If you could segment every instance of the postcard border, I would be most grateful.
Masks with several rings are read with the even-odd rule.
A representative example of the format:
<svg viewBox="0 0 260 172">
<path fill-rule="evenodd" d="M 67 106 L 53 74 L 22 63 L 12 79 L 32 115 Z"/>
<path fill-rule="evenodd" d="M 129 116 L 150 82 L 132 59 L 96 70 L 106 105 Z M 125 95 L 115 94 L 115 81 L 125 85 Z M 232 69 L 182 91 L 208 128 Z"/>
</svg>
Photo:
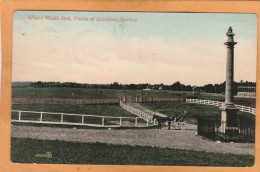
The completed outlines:
<svg viewBox="0 0 260 172">
<path fill-rule="evenodd" d="M 255 163 L 254 167 L 245 167 L 241 168 L 237 167 L 205 167 L 153 166 L 148 166 L 126 165 L 122 166 L 116 165 L 71 165 L 63 164 L 59 165 L 51 164 L 24 164 L 12 163 L 10 159 L 10 139 L 11 119 L 10 115 L 11 109 L 11 101 L 12 53 L 12 39 L 13 15 L 16 10 L 40 10 L 63 11 L 116 11 L 139 12 L 182 12 L 225 13 L 255 13 L 259 21 L 260 7 L 260 1 L 171 1 L 153 0 L 149 1 L 145 0 L 124 0 L 122 1 L 116 0 L 112 2 L 105 0 L 93 1 L 95 0 L 66 0 L 62 1 L 58 0 L 36 0 L 32 1 L 28 0 L 3 0 L 1 4 L 2 54 L 2 75 L 0 105 L 0 171 L 62 171 L 66 170 L 71 171 L 119 171 L 117 172 L 126 171 L 124 172 L 133 171 L 180 171 L 187 172 L 191 170 L 195 171 L 228 171 L 233 170 L 237 172 L 244 171 L 260 171 L 260 161 L 259 154 L 260 136 L 259 132 L 256 132 L 255 155 Z M 256 130 L 260 132 L 260 118 L 257 117 L 260 113 L 258 108 L 256 108 Z M 258 33 L 257 42 L 258 46 L 257 57 L 257 62 L 259 62 L 259 51 L 260 25 L 258 20 Z M 258 83 L 260 78 L 259 75 L 260 69 L 257 65 L 257 81 Z M 258 97 L 256 100 L 256 107 L 260 107 L 260 103 Z M 257 97 L 259 96 L 260 88 L 257 84 Z"/>
</svg>

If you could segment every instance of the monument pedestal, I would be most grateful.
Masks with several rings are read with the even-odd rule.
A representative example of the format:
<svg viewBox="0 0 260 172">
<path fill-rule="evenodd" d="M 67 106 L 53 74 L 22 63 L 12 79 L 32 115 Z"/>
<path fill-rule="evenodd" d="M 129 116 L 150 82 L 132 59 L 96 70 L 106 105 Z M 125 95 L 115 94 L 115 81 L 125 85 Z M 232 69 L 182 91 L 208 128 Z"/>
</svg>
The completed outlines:
<svg viewBox="0 0 260 172">
<path fill-rule="evenodd" d="M 237 112 L 240 110 L 233 105 L 225 105 L 221 107 L 220 106 L 221 112 L 221 127 L 220 125 L 219 130 L 221 133 L 232 134 L 237 134 L 239 133 L 237 117 Z"/>
</svg>

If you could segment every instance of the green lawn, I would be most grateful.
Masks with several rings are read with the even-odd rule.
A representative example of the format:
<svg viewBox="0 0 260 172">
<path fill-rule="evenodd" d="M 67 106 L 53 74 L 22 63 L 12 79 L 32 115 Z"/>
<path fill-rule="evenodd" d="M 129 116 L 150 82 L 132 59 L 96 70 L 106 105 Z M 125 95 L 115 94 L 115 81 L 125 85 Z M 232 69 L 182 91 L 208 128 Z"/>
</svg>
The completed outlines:
<svg viewBox="0 0 260 172">
<path fill-rule="evenodd" d="M 83 99 L 112 99 L 121 97 L 125 96 L 131 96 L 136 97 L 134 96 L 155 97 L 189 97 L 191 96 L 195 98 L 202 99 L 208 99 L 220 101 L 224 101 L 224 94 L 205 93 L 201 93 L 194 97 L 192 92 L 177 91 L 161 90 L 152 90 L 148 91 L 138 90 L 131 90 L 109 89 L 101 89 L 79 88 L 36 88 L 30 87 L 16 88 L 15 86 L 12 90 L 12 98 L 60 98 Z M 249 98 L 240 98 L 234 97 L 234 103 L 251 107 L 255 107 L 255 99 Z"/>
<path fill-rule="evenodd" d="M 179 114 L 183 113 L 184 111 L 188 111 L 186 118 L 187 122 L 193 124 L 197 124 L 197 117 L 208 117 L 218 119 L 220 119 L 221 115 L 221 113 L 219 107 L 215 106 L 198 104 L 193 103 L 179 102 L 149 102 L 147 103 L 142 103 L 141 105 L 153 111 L 159 112 L 168 116 L 173 116 L 175 111 Z M 255 120 L 255 115 L 249 114 L 250 113 L 239 112 L 239 113 L 238 117 L 253 120 Z"/>
<path fill-rule="evenodd" d="M 28 104 L 20 105 L 12 105 L 13 110 L 36 111 L 50 112 L 69 113 L 81 114 L 94 115 L 106 116 L 123 117 L 137 117 L 122 108 L 117 104 L 109 104 L 87 105 L 42 105 L 36 104 L 32 105 Z M 175 110 L 179 114 L 184 112 L 182 111 L 187 111 L 188 113 L 186 117 L 187 122 L 193 124 L 197 124 L 197 117 L 201 116 L 215 118 L 220 120 L 220 111 L 218 107 L 214 106 L 191 103 L 181 102 L 150 102 L 146 103 L 142 103 L 143 106 L 154 111 L 159 112 L 168 116 L 173 116 Z M 249 119 L 255 121 L 255 116 L 249 113 L 239 112 L 239 118 Z"/>
<path fill-rule="evenodd" d="M 132 96 L 141 96 L 162 97 L 185 96 L 191 96 L 194 94 L 191 92 L 178 91 L 164 90 L 152 90 L 148 91 L 140 90 L 134 90 L 112 89 L 102 89 L 80 88 L 73 88 L 59 87 L 61 88 L 54 87 L 42 88 L 26 87 L 18 88 L 20 87 L 15 87 L 13 88 L 12 89 L 12 97 L 15 98 L 72 98 L 76 99 L 93 98 L 97 99 L 100 98 L 118 98 L 125 95 Z M 223 98 L 224 94 L 201 93 L 199 97 L 200 98 Z M 35 93 L 34 95 L 32 94 Z"/>
<path fill-rule="evenodd" d="M 47 104 L 49 105 L 33 104 L 34 105 L 28 104 L 16 104 L 12 105 L 12 110 L 34 111 L 49 112 L 68 113 L 78 114 L 95 115 L 105 116 L 124 117 L 136 117 L 136 116 L 123 109 L 119 104 L 103 104 L 91 105 L 93 104 L 87 105 L 53 105 Z"/>
<path fill-rule="evenodd" d="M 181 166 L 242 166 L 254 166 L 254 156 L 248 155 L 239 155 L 219 153 L 211 153 L 200 151 L 195 151 L 176 149 L 163 148 L 143 146 L 117 145 L 101 143 L 83 143 L 79 142 L 57 141 L 29 139 L 12 138 L 11 143 L 11 160 L 15 163 L 40 163 L 44 164 L 48 163 L 53 164 L 89 164 L 134 165 L 148 165 Z M 51 158 L 40 157 L 48 152 L 52 154 Z"/>
<path fill-rule="evenodd" d="M 108 104 L 86 105 L 45 105 L 33 104 L 35 105 L 28 104 L 20 105 L 16 104 L 18 105 L 12 105 L 12 110 L 32 111 L 45 112 L 69 113 L 76 114 L 95 115 L 100 116 L 127 117 L 136 118 L 137 116 L 125 110 L 117 104 Z M 61 115 L 55 114 L 44 114 L 42 119 L 45 121 L 60 122 L 61 120 Z M 39 121 L 40 119 L 40 114 L 38 113 L 22 113 L 22 120 L 34 120 Z M 63 120 L 65 122 L 81 123 L 83 119 L 79 116 L 72 116 L 64 115 Z M 85 121 L 85 123 L 102 125 L 102 118 L 98 117 L 85 117 L 84 123 Z M 109 125 L 113 124 L 113 120 L 118 126 L 119 122 L 119 119 L 113 118 L 105 118 L 105 125 Z M 18 113 L 16 112 L 12 112 L 12 119 L 18 119 Z M 135 123 L 135 119 L 122 119 L 122 121 L 126 121 L 130 122 L 134 124 Z M 139 118 L 137 123 L 146 123 L 144 120 Z"/>
<path fill-rule="evenodd" d="M 132 96 L 141 96 L 143 93 L 143 96 L 161 97 L 165 97 L 182 96 L 183 92 L 174 91 L 158 90 L 145 91 L 141 90 L 131 90 L 109 89 L 101 89 L 79 88 L 40 88 L 27 87 L 23 88 L 12 88 L 12 97 L 15 98 L 64 98 L 83 99 L 88 98 L 92 99 L 105 98 L 118 98 L 125 95 Z M 187 92 L 188 95 L 192 94 L 191 92 Z M 35 93 L 35 95 L 32 94 Z"/>
</svg>

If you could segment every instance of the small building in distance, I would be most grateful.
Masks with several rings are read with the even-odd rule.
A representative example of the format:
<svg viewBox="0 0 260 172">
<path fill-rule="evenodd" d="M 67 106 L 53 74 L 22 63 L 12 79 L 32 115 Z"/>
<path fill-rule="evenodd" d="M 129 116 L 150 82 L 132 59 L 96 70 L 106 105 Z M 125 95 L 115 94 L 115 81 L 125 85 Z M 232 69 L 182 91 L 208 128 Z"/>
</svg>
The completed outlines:
<svg viewBox="0 0 260 172">
<path fill-rule="evenodd" d="M 237 96 L 240 97 L 254 97 L 255 99 L 256 95 L 256 87 L 242 86 L 238 86 L 238 91 Z"/>
</svg>

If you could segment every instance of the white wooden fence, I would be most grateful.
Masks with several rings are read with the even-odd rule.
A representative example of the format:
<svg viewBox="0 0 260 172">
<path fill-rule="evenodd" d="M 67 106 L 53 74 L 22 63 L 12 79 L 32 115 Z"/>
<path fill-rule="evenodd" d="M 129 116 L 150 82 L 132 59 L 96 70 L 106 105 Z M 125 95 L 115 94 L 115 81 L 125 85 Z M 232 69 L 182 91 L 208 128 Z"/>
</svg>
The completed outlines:
<svg viewBox="0 0 260 172">
<path fill-rule="evenodd" d="M 223 102 L 209 100 L 195 99 L 188 99 L 187 97 L 186 102 L 189 103 L 195 103 L 208 105 L 221 106 L 225 103 Z M 254 108 L 249 107 L 241 105 L 239 105 L 235 104 L 235 108 L 236 106 L 239 110 L 240 111 L 250 113 L 254 115 L 255 115 L 256 111 L 256 109 Z"/>
<path fill-rule="evenodd" d="M 29 111 L 13 110 L 11 111 L 13 116 L 17 115 L 16 119 L 11 119 L 11 122 L 36 123 L 49 124 L 74 125 L 82 126 L 103 127 L 114 127 L 127 126 L 123 124 L 125 121 L 128 127 L 129 127 L 131 122 L 128 121 L 135 121 L 130 125 L 133 126 L 137 126 L 138 118 L 141 119 L 138 117 L 122 117 L 102 116 L 93 115 L 77 114 L 62 113 L 48 112 Z M 72 117 L 70 116 L 77 117 L 78 117 L 78 121 L 69 121 L 64 120 L 64 117 L 69 118 L 67 117 Z M 52 120 L 48 119 L 44 119 L 45 115 L 56 115 L 56 118 L 51 118 Z M 98 122 L 94 124 L 86 122 L 91 118 L 93 118 L 91 119 Z M 109 120 L 110 124 L 107 124 L 106 124 L 105 120 Z M 30 116 L 28 119 L 28 114 L 30 114 Z"/>
<path fill-rule="evenodd" d="M 120 106 L 124 109 L 128 111 L 133 114 L 137 115 L 138 116 L 146 121 L 147 121 L 147 126 L 149 126 L 149 122 L 150 123 L 154 124 L 153 116 L 149 115 L 149 114 L 142 111 L 138 109 L 132 107 L 120 101 Z"/>
</svg>

